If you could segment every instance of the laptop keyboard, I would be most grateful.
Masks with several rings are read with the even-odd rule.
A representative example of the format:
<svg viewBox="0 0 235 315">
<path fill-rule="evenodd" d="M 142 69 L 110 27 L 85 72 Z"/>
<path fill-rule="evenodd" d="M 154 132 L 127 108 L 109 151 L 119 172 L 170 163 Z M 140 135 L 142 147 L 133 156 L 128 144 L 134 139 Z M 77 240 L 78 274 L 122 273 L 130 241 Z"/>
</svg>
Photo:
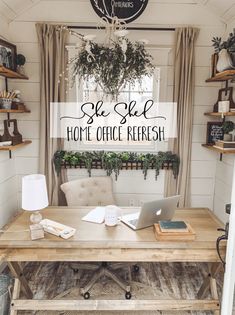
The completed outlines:
<svg viewBox="0 0 235 315">
<path fill-rule="evenodd" d="M 138 221 L 138 219 L 135 219 L 127 221 L 134 226 L 136 226 Z"/>
</svg>

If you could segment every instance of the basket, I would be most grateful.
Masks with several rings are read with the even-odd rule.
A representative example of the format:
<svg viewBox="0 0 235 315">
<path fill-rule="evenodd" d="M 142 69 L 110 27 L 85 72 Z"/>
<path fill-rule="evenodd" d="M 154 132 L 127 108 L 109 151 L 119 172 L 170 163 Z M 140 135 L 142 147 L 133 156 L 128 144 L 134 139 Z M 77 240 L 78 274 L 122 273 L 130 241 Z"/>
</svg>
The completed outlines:
<svg viewBox="0 0 235 315">
<path fill-rule="evenodd" d="M 6 98 L 1 98 L 0 100 L 1 108 L 4 109 L 11 109 L 12 101 L 12 99 Z"/>
<path fill-rule="evenodd" d="M 0 275 L 0 315 L 7 315 L 9 314 L 10 304 L 10 297 L 9 290 L 12 284 L 12 279 L 10 276 L 6 275 Z"/>
</svg>

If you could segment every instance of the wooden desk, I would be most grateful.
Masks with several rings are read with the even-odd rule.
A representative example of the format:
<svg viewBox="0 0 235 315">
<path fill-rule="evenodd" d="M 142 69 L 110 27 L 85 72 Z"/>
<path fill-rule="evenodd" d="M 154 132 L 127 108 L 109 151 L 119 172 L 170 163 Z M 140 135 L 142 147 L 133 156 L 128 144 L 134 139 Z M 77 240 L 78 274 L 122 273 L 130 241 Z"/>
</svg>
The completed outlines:
<svg viewBox="0 0 235 315">
<path fill-rule="evenodd" d="M 81 208 L 51 207 L 41 212 L 44 217 L 77 228 L 76 234 L 67 241 L 46 233 L 46 239 L 31 241 L 29 231 L 23 231 L 28 229 L 30 213 L 24 212 L 8 225 L 5 233 L 0 236 L 0 256 L 4 257 L 12 273 L 17 279 L 14 288 L 11 315 L 17 314 L 17 310 L 124 310 L 214 310 L 217 315 L 220 305 L 218 299 L 216 282 L 214 277 L 221 265 L 216 250 L 215 243 L 216 239 L 221 233 L 216 230 L 224 225 L 207 209 L 198 208 L 177 210 L 174 219 L 189 221 L 196 233 L 196 240 L 188 242 L 164 242 L 156 241 L 152 227 L 135 232 L 122 223 L 115 227 L 107 227 L 102 224 L 95 224 L 82 221 L 81 219 L 91 208 Z M 115 300 L 110 303 L 106 300 L 81 300 L 31 300 L 32 294 L 18 262 L 26 261 L 100 261 L 133 262 L 208 262 L 211 266 L 210 273 L 203 283 L 199 293 L 200 300 L 126 300 L 121 302 Z M 19 299 L 20 286 L 29 299 L 25 300 Z M 203 300 L 206 293 L 211 288 L 212 300 Z M 122 212 L 129 213 L 137 210 L 136 208 L 124 208 Z M 225 253 L 225 242 L 221 250 Z"/>
</svg>

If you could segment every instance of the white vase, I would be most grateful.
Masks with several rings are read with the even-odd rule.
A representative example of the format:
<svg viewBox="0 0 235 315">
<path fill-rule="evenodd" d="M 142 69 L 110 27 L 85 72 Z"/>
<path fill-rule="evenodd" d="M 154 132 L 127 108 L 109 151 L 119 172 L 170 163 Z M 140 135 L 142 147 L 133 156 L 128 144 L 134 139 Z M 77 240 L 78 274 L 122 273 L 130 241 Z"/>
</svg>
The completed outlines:
<svg viewBox="0 0 235 315">
<path fill-rule="evenodd" d="M 225 141 L 232 141 L 232 134 L 224 134 L 223 139 Z"/>
<path fill-rule="evenodd" d="M 216 66 L 218 72 L 221 72 L 225 70 L 232 69 L 234 68 L 233 65 L 230 55 L 226 49 L 222 49 L 219 53 L 218 56 L 219 56 L 217 64 L 217 68 Z"/>
</svg>

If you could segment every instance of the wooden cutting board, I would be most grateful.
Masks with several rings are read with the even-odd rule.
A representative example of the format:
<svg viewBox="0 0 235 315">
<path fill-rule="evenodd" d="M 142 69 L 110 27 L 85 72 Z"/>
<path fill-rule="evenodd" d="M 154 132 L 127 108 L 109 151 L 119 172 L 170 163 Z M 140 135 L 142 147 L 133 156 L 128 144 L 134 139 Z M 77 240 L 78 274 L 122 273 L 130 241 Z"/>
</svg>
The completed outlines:
<svg viewBox="0 0 235 315">
<path fill-rule="evenodd" d="M 196 234 L 191 225 L 186 222 L 189 232 L 162 232 L 160 229 L 159 224 L 154 224 L 154 230 L 155 236 L 158 241 L 191 241 L 195 240 L 196 236 Z"/>
</svg>

